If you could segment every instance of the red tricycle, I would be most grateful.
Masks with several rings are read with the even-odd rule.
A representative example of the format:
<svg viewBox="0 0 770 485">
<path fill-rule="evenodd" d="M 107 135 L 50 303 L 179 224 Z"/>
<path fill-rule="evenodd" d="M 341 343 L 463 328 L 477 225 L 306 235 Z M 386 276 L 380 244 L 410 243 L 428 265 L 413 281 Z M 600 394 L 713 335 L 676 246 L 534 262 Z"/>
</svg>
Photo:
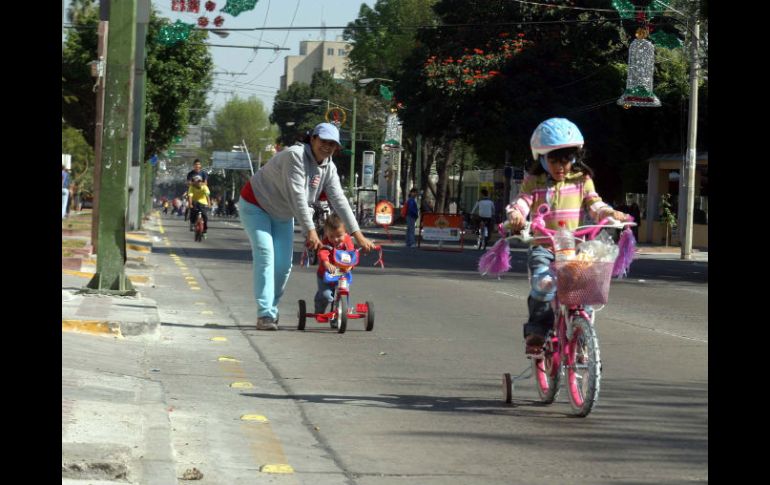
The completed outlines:
<svg viewBox="0 0 770 485">
<path fill-rule="evenodd" d="M 374 310 L 372 302 L 358 303 L 352 309 L 350 302 L 350 286 L 352 282 L 352 269 L 359 264 L 359 248 L 351 251 L 336 249 L 324 245 L 324 249 L 330 250 L 331 262 L 335 267 L 335 273 L 324 272 L 324 281 L 334 285 L 334 294 L 331 308 L 328 313 L 307 313 L 305 300 L 299 300 L 298 321 L 298 330 L 305 330 L 307 317 L 314 317 L 317 323 L 331 323 L 332 329 L 336 327 L 338 334 L 346 331 L 348 319 L 365 319 L 366 324 L 365 331 L 372 331 L 374 324 Z M 382 246 L 374 246 L 379 252 L 379 259 L 375 264 L 384 267 L 382 259 Z"/>
</svg>

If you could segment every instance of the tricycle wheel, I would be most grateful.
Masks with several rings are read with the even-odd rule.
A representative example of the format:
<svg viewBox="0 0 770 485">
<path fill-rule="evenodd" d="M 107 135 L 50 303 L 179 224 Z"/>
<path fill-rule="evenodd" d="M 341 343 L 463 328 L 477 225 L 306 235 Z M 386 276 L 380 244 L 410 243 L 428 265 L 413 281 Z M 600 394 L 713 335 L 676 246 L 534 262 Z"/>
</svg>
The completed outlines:
<svg viewBox="0 0 770 485">
<path fill-rule="evenodd" d="M 299 300 L 298 303 L 299 307 L 298 312 L 298 330 L 304 330 L 306 322 L 306 302 L 303 300 Z"/>
<path fill-rule="evenodd" d="M 348 303 L 346 297 L 341 297 L 339 301 L 337 309 L 338 327 L 338 333 L 344 333 L 346 330 L 348 315 Z"/>
<path fill-rule="evenodd" d="M 373 307 L 373 303 L 367 300 L 366 304 L 367 308 L 366 317 L 366 331 L 371 331 L 373 328 L 375 315 Z"/>
</svg>

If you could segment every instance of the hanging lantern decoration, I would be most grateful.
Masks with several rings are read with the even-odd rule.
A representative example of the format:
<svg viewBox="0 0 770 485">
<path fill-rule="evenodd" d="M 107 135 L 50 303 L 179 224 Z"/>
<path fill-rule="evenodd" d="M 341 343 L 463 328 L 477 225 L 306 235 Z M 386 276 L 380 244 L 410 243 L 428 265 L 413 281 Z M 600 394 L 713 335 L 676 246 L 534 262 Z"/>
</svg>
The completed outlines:
<svg viewBox="0 0 770 485">
<path fill-rule="evenodd" d="M 207 27 L 209 23 L 209 19 L 207 17 L 203 16 L 202 16 L 198 18 L 197 22 L 198 26 L 203 28 Z"/>
<path fill-rule="evenodd" d="M 221 16 L 217 16 L 214 20 L 214 25 L 217 27 L 221 27 L 224 22 L 224 18 L 220 15 Z"/>
<path fill-rule="evenodd" d="M 157 37 L 157 41 L 162 45 L 169 46 L 188 39 L 192 28 L 195 24 L 189 24 L 181 22 L 181 20 L 177 20 L 174 24 L 167 24 L 162 26 Z"/>
<path fill-rule="evenodd" d="M 216 3 L 210 0 L 205 3 L 205 9 L 210 12 L 212 12 L 216 7 Z"/>
<path fill-rule="evenodd" d="M 172 0 L 172 11 L 185 11 L 186 9 L 186 1 L 184 0 Z"/>
<path fill-rule="evenodd" d="M 220 10 L 223 12 L 229 14 L 233 16 L 237 16 L 244 11 L 253 10 L 258 0 L 227 0 L 226 6 Z"/>
<path fill-rule="evenodd" d="M 624 93 L 616 103 L 626 108 L 634 106 L 639 107 L 658 107 L 662 105 L 653 91 L 654 57 L 654 45 L 647 39 L 648 33 L 647 29 L 642 28 L 637 31 L 636 38 L 631 44 L 629 50 L 627 87 Z"/>
</svg>

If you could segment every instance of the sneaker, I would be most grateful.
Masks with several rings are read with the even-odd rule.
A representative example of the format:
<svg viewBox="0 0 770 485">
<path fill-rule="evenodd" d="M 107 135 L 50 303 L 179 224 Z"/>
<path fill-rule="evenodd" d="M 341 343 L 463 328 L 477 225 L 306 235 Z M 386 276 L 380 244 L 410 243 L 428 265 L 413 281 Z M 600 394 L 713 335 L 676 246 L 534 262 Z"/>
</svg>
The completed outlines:
<svg viewBox="0 0 770 485">
<path fill-rule="evenodd" d="M 531 333 L 525 337 L 526 349 L 526 354 L 538 354 L 542 352 L 542 348 L 545 342 L 545 340 L 543 336 L 535 333 Z"/>
<path fill-rule="evenodd" d="M 259 317 L 256 324 L 257 330 L 277 330 L 277 325 L 272 317 Z"/>
</svg>

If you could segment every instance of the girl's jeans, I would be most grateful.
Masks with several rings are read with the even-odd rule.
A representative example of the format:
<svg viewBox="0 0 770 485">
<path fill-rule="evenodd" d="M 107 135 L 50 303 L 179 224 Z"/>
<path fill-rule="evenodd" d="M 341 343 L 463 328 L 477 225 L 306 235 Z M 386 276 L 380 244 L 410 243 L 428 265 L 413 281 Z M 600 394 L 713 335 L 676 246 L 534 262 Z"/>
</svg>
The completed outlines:
<svg viewBox="0 0 770 485">
<path fill-rule="evenodd" d="M 289 278 L 292 263 L 294 226 L 293 219 L 276 219 L 257 206 L 248 202 L 241 198 L 238 203 L 242 224 L 248 235 L 252 247 L 253 279 L 253 288 L 254 296 L 257 306 L 257 317 L 269 317 L 276 319 L 278 315 L 278 305 Z"/>
<path fill-rule="evenodd" d="M 533 333 L 545 336 L 548 331 L 553 328 L 554 314 L 551 302 L 556 294 L 556 286 L 555 275 L 550 267 L 554 260 L 554 254 L 544 246 L 533 246 L 528 251 L 528 266 L 530 273 L 531 290 L 528 299 L 529 320 L 524 325 L 524 336 Z M 585 311 L 590 315 L 592 314 L 592 306 L 584 306 Z"/>
<path fill-rule="evenodd" d="M 553 326 L 554 315 L 551 304 L 556 292 L 555 276 L 549 267 L 554 260 L 554 254 L 544 246 L 531 246 L 528 251 L 528 258 L 527 262 L 530 273 L 531 290 L 528 299 L 529 320 L 524 326 L 525 337 L 532 332 L 544 336 Z"/>
<path fill-rule="evenodd" d="M 324 281 L 322 277 L 317 277 L 317 282 L 318 290 L 314 298 L 315 304 L 314 313 L 324 313 L 328 304 L 333 302 L 334 294 L 334 290 L 336 283 L 328 283 Z"/>
</svg>

